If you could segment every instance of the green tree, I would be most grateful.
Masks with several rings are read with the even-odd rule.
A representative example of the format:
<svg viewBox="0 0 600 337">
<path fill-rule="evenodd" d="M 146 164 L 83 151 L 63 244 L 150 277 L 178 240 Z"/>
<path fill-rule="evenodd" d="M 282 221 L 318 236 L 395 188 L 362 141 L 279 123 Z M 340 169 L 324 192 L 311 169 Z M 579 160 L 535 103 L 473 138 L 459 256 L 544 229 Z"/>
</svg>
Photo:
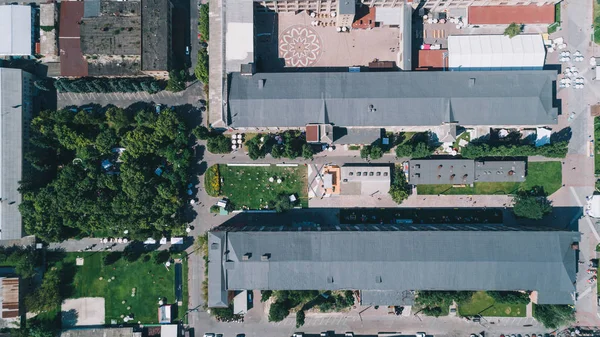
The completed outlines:
<svg viewBox="0 0 600 337">
<path fill-rule="evenodd" d="M 262 290 L 261 293 L 261 302 L 265 302 L 272 296 L 273 292 L 274 291 L 268 290 Z"/>
<path fill-rule="evenodd" d="M 543 324 L 546 328 L 551 329 L 557 329 L 563 326 L 566 326 L 574 322 L 575 322 L 575 311 L 571 306 L 567 305 L 534 305 L 534 318 Z"/>
<path fill-rule="evenodd" d="M 200 49 L 198 53 L 196 66 L 194 70 L 194 73 L 197 79 L 204 84 L 208 84 L 209 78 L 209 60 L 208 55 L 205 49 Z"/>
<path fill-rule="evenodd" d="M 277 301 L 273 303 L 272 304 L 270 308 L 268 318 L 270 322 L 279 322 L 286 318 L 289 314 L 289 309 L 284 303 Z"/>
<path fill-rule="evenodd" d="M 522 24 L 518 24 L 514 22 L 513 22 L 505 29 L 504 34 L 505 35 L 510 37 L 508 38 L 512 38 L 518 35 L 522 32 Z"/>
<path fill-rule="evenodd" d="M 274 144 L 272 148 L 270 153 L 273 158 L 278 159 L 282 157 L 283 155 L 283 153 L 281 145 L 277 144 Z"/>
<path fill-rule="evenodd" d="M 173 92 L 178 92 L 182 91 L 186 89 L 186 83 L 187 75 L 185 71 L 186 70 L 175 71 L 177 70 L 172 70 L 169 74 L 169 79 L 167 83 L 166 90 Z"/>
<path fill-rule="evenodd" d="M 401 144 L 397 146 L 395 150 L 396 154 L 396 157 L 401 158 L 410 158 L 412 155 L 413 149 L 411 145 L 409 144 Z"/>
<path fill-rule="evenodd" d="M 209 4 L 207 3 L 208 4 L 203 4 L 200 6 L 199 13 L 199 20 L 198 29 L 201 36 L 201 40 L 206 41 L 208 41 L 209 37 Z"/>
<path fill-rule="evenodd" d="M 371 148 L 369 155 L 371 159 L 375 160 L 380 159 L 383 155 L 383 150 L 381 146 L 379 145 L 372 145 Z"/>
<path fill-rule="evenodd" d="M 114 129 L 108 128 L 104 128 L 98 135 L 95 142 L 95 146 L 98 151 L 103 154 L 108 154 L 115 145 L 117 145 L 118 139 L 115 133 Z"/>
<path fill-rule="evenodd" d="M 371 147 L 366 145 L 362 147 L 360 151 L 360 157 L 363 159 L 368 159 L 370 154 L 371 148 Z"/>
<path fill-rule="evenodd" d="M 302 149 L 302 157 L 305 159 L 313 159 L 313 151 L 312 147 L 308 144 L 303 144 Z"/>
<path fill-rule="evenodd" d="M 130 117 L 123 109 L 115 107 L 111 107 L 106 111 L 106 115 L 107 121 L 109 126 L 115 130 L 117 134 L 120 134 L 121 132 L 132 124 Z"/>
<path fill-rule="evenodd" d="M 538 220 L 542 219 L 544 215 L 548 214 L 552 212 L 552 207 L 551 203 L 546 196 L 542 196 L 525 193 L 518 193 L 513 199 L 514 204 L 513 211 L 516 216 L 526 218 Z"/>
<path fill-rule="evenodd" d="M 407 183 L 406 178 L 404 173 L 400 167 L 395 167 L 393 174 L 390 188 L 389 193 L 392 198 L 396 203 L 400 204 L 409 197 L 410 186 Z"/>
<path fill-rule="evenodd" d="M 423 158 L 428 157 L 432 154 L 432 149 L 424 142 L 420 142 L 415 145 L 413 149 L 412 158 Z"/>
<path fill-rule="evenodd" d="M 55 267 L 48 270 L 43 278 L 41 286 L 25 298 L 25 303 L 28 311 L 36 313 L 53 311 L 60 307 L 61 300 L 60 291 L 60 286 L 61 282 L 60 275 L 60 270 Z"/>
<path fill-rule="evenodd" d="M 202 125 L 198 125 L 198 126 L 194 128 L 192 132 L 195 137 L 200 140 L 205 140 L 209 138 L 211 134 L 211 133 L 209 130 L 209 129 Z"/>
<path fill-rule="evenodd" d="M 293 203 L 291 202 L 288 194 L 279 194 L 276 199 L 276 200 L 272 201 L 270 207 L 279 213 L 287 211 L 293 208 Z"/>
<path fill-rule="evenodd" d="M 259 134 L 258 135 L 251 139 L 246 142 L 246 145 L 248 149 L 248 153 L 249 157 L 253 160 L 256 160 L 265 156 L 264 149 L 259 143 L 262 136 L 263 135 Z"/>
<path fill-rule="evenodd" d="M 296 328 L 298 328 L 304 325 L 305 321 L 305 314 L 304 310 L 299 310 L 296 314 Z"/>
<path fill-rule="evenodd" d="M 223 135 L 220 134 L 210 137 L 207 142 L 207 148 L 209 152 L 218 154 L 223 153 L 230 153 L 231 151 L 231 140 Z"/>
</svg>

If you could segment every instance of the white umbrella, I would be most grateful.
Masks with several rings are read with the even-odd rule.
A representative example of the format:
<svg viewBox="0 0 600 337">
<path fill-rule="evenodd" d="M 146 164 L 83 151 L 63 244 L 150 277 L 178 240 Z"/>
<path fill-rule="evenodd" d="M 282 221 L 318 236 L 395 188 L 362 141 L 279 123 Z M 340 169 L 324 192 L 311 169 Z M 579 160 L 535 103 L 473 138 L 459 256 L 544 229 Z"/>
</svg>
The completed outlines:
<svg viewBox="0 0 600 337">
<path fill-rule="evenodd" d="M 123 239 L 122 238 L 118 238 L 117 241 L 118 243 L 122 243 L 123 241 Z"/>
<path fill-rule="evenodd" d="M 237 138 L 241 140 L 243 138 L 242 134 L 238 134 L 237 137 Z"/>
<path fill-rule="evenodd" d="M 128 241 L 128 239 L 127 238 L 123 238 L 123 243 L 127 243 Z"/>
<path fill-rule="evenodd" d="M 282 180 L 278 178 L 277 181 L 278 185 L 279 184 L 283 181 Z"/>
<path fill-rule="evenodd" d="M 242 139 L 238 139 L 237 142 L 238 144 L 242 144 L 243 143 Z"/>
<path fill-rule="evenodd" d="M 231 148 L 234 150 L 238 147 L 236 146 L 238 145 L 232 144 Z"/>
<path fill-rule="evenodd" d="M 269 182 L 274 182 L 274 178 L 272 177 L 270 177 L 269 180 Z"/>
<path fill-rule="evenodd" d="M 186 230 L 187 233 L 190 233 L 191 232 L 191 228 L 187 227 Z"/>
</svg>

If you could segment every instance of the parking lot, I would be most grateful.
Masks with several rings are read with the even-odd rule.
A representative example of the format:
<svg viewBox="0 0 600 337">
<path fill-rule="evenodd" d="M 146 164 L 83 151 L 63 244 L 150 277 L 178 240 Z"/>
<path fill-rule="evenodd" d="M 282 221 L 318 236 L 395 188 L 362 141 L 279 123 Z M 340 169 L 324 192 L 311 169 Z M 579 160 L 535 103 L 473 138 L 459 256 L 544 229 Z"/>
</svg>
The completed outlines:
<svg viewBox="0 0 600 337">
<path fill-rule="evenodd" d="M 124 93 L 119 92 L 115 93 L 57 93 L 57 108 L 63 108 L 69 106 L 80 106 L 88 104 L 98 104 L 103 106 L 111 104 L 120 107 L 127 107 L 138 102 L 152 102 L 169 106 L 189 104 L 198 105 L 198 101 L 204 98 L 201 82 L 194 82 L 189 84 L 188 88 L 181 92 L 177 92 L 161 91 L 155 94 L 150 94 L 146 92 Z"/>
</svg>

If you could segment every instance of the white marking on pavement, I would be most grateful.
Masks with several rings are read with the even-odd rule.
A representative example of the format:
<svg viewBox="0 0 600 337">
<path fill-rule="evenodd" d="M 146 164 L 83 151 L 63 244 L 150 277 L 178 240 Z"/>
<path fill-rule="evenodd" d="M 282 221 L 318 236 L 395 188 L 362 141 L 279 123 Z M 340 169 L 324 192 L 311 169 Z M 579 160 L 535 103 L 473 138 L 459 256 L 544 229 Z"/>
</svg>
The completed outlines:
<svg viewBox="0 0 600 337">
<path fill-rule="evenodd" d="M 589 287 L 583 291 L 583 292 L 579 294 L 578 299 L 579 300 L 581 299 L 591 292 L 592 288 L 590 287 Z"/>
<path fill-rule="evenodd" d="M 589 226 L 597 241 L 600 241 L 600 236 L 596 230 L 592 222 L 589 218 L 590 217 L 585 216 L 585 219 Z M 583 207 L 583 205 L 575 192 L 573 187 L 570 187 L 571 192 L 574 197 L 575 197 L 577 204 L 581 207 Z"/>
</svg>

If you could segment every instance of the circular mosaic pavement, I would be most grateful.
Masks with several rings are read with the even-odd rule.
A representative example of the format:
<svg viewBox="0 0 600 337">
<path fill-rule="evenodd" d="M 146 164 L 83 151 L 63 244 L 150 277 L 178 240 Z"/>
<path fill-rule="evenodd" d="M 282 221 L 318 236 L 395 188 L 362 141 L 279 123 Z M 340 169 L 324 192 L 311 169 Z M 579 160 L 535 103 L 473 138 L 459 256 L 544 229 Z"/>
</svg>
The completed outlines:
<svg viewBox="0 0 600 337">
<path fill-rule="evenodd" d="M 313 66 L 320 58 L 322 51 L 322 47 L 321 40 L 316 32 L 312 28 L 305 26 L 291 26 L 281 33 L 279 40 L 279 51 L 280 57 L 284 59 L 287 67 L 306 67 Z"/>
</svg>

